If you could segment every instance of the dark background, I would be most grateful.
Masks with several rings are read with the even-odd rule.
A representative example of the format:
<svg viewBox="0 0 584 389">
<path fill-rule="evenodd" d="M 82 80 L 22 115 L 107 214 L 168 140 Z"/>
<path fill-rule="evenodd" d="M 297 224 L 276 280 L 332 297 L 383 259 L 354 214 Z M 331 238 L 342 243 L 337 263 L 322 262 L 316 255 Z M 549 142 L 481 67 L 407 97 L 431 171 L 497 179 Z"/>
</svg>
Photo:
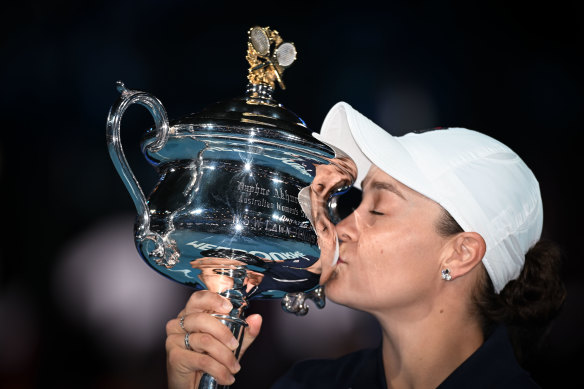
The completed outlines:
<svg viewBox="0 0 584 389">
<path fill-rule="evenodd" d="M 142 1 L 123 0 L 88 3 L 67 1 L 27 2 L 2 9 L 0 73 L 2 132 L 0 136 L 0 188 L 3 231 L 0 252 L 0 388 L 62 387 L 119 388 L 164 388 L 164 323 L 179 312 L 190 292 L 148 270 L 132 248 L 133 205 L 108 156 L 105 143 L 105 122 L 109 108 L 117 97 L 114 82 L 122 79 L 129 88 L 148 91 L 162 100 L 171 118 L 178 118 L 218 100 L 243 95 L 246 82 L 246 32 L 252 25 L 270 25 L 298 47 L 298 61 L 285 73 L 286 91 L 276 91 L 276 98 L 317 130 L 330 106 L 342 99 L 393 133 L 439 126 L 461 126 L 482 131 L 508 144 L 527 162 L 540 180 L 545 212 L 544 237 L 558 241 L 565 255 L 563 274 L 569 294 L 563 314 L 557 319 L 543 353 L 529 368 L 543 387 L 578 387 L 584 338 L 581 231 L 581 143 L 583 124 L 582 25 L 575 1 L 534 4 L 498 1 L 478 4 L 452 1 L 387 1 L 382 9 L 375 4 L 246 2 Z M 333 305 L 309 319 L 283 318 L 277 302 L 252 302 L 251 311 L 265 314 L 264 334 L 245 358 L 235 388 L 265 387 L 295 360 L 309 356 L 331 356 L 376 342 L 377 331 L 368 316 L 348 313 Z M 155 181 L 155 173 L 139 154 L 138 139 L 152 121 L 144 108 L 132 106 L 124 118 L 122 136 L 128 158 L 147 193 Z"/>
</svg>

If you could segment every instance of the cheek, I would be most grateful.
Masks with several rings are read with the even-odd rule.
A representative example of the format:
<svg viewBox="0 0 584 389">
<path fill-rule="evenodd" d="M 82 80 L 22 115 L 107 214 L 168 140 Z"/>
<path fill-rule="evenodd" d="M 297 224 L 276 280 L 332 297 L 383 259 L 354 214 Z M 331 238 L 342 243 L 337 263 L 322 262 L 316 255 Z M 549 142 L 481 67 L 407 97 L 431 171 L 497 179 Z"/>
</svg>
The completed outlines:
<svg viewBox="0 0 584 389">
<path fill-rule="evenodd" d="M 382 232 L 365 234 L 359 243 L 361 261 L 365 262 L 375 272 L 387 272 L 389 271 L 401 273 L 411 270 L 420 271 L 419 269 L 429 265 L 428 261 L 436 255 L 437 249 L 432 231 L 427 231 L 418 225 L 412 226 L 405 223 L 399 223 L 397 226 L 381 228 Z"/>
<path fill-rule="evenodd" d="M 354 280 L 360 283 L 362 288 L 369 289 L 373 292 L 380 289 L 380 285 L 385 285 L 390 277 L 401 265 L 400 263 L 407 244 L 400 241 L 398 237 L 386 230 L 382 233 L 370 231 L 362 236 L 358 243 L 358 254 L 351 265 L 354 271 Z"/>
</svg>

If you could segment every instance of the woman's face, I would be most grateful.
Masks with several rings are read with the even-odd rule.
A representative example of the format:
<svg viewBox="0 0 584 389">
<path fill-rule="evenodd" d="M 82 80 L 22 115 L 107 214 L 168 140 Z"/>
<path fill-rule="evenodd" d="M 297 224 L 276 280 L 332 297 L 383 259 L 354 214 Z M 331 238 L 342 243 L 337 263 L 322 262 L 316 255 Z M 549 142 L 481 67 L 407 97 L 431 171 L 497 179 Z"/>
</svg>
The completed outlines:
<svg viewBox="0 0 584 389">
<path fill-rule="evenodd" d="M 435 202 L 405 186 L 373 165 L 362 184 L 363 192 L 362 202 L 354 212 L 336 226 L 338 237 L 340 241 L 340 256 L 332 277 L 326 285 L 327 296 L 335 302 L 373 313 L 415 306 L 424 308 L 425 303 L 436 293 L 441 281 L 441 253 L 447 239 L 439 235 L 436 230 L 436 223 L 442 214 L 442 208 Z"/>
</svg>

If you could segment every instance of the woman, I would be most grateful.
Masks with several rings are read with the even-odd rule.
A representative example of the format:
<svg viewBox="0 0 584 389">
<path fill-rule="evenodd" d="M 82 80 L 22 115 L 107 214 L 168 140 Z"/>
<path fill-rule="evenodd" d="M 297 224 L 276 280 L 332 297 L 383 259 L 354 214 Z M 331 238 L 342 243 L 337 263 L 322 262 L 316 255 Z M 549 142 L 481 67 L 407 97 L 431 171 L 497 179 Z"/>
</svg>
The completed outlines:
<svg viewBox="0 0 584 389">
<path fill-rule="evenodd" d="M 363 350 L 338 359 L 304 362 L 297 365 L 275 384 L 275 388 L 448 388 L 488 387 L 531 388 L 538 387 L 516 360 L 525 344 L 534 344 L 532 336 L 541 335 L 562 304 L 565 292 L 558 275 L 559 257 L 557 250 L 540 240 L 543 212 L 538 183 L 530 170 L 512 150 L 488 136 L 465 129 L 445 129 L 393 137 L 345 103 L 338 103 L 327 115 L 320 135 L 314 136 L 348 154 L 358 165 L 358 179 L 363 191 L 362 201 L 352 214 L 336 225 L 339 255 L 326 265 L 333 267 L 325 286 L 328 298 L 335 302 L 371 313 L 379 322 L 382 332 L 382 345 L 376 350 Z M 229 307 L 222 298 L 209 292 L 196 292 L 179 316 L 167 324 L 167 342 L 169 385 L 173 388 L 190 388 L 203 371 L 211 373 L 222 384 L 231 384 L 239 366 L 232 353 L 238 346 L 229 331 L 205 312 L 227 312 Z M 242 348 L 243 352 L 259 333 L 261 318 L 256 314 L 247 318 L 249 326 Z M 191 333 L 191 350 L 185 350 L 185 332 Z"/>
</svg>

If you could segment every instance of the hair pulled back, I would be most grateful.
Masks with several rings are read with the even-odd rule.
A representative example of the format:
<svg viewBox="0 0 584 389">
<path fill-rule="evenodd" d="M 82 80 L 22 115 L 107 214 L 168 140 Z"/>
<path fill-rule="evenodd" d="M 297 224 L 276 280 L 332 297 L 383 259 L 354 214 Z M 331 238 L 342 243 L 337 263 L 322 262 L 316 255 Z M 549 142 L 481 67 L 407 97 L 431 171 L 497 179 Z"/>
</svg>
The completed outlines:
<svg viewBox="0 0 584 389">
<path fill-rule="evenodd" d="M 558 315 L 565 300 L 566 292 L 563 282 L 560 277 L 561 257 L 561 252 L 557 245 L 548 240 L 540 240 L 525 254 L 525 263 L 521 272 L 517 279 L 510 281 L 499 294 L 495 294 L 493 285 L 485 270 L 473 297 L 478 312 L 485 332 L 489 331 L 493 325 L 501 323 L 507 326 L 518 360 L 523 363 L 527 363 L 530 357 L 542 344 L 548 332 L 553 319 Z"/>
<path fill-rule="evenodd" d="M 530 357 L 542 344 L 553 320 L 559 313 L 566 296 L 565 287 L 560 277 L 561 257 L 561 252 L 558 246 L 549 240 L 540 240 L 526 253 L 524 265 L 518 278 L 509 282 L 500 293 L 496 294 L 492 283 L 484 267 L 472 297 L 472 301 L 486 337 L 497 324 L 503 324 L 507 327 L 515 353 L 520 363 L 527 364 Z M 446 210 L 437 225 L 438 232 L 445 236 L 450 236 L 464 231 Z"/>
</svg>

